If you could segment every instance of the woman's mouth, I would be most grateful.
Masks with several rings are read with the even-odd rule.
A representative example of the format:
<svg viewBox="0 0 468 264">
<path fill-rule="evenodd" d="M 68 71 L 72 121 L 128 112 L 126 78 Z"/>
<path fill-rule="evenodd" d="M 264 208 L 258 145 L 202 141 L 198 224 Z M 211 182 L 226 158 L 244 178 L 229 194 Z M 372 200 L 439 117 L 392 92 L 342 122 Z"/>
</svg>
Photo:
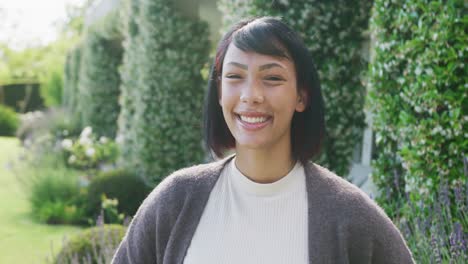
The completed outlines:
<svg viewBox="0 0 468 264">
<path fill-rule="evenodd" d="M 243 128 L 247 130 L 252 131 L 258 130 L 263 128 L 269 124 L 272 118 L 273 117 L 267 116 L 257 115 L 253 116 L 249 116 L 237 114 L 237 119 Z"/>
</svg>

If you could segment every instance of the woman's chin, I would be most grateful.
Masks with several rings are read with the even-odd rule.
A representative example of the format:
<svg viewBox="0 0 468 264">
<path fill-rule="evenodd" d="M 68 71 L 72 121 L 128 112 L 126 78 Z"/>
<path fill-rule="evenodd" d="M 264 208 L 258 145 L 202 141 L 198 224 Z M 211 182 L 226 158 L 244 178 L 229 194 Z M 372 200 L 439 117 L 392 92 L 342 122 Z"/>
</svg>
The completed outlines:
<svg viewBox="0 0 468 264">
<path fill-rule="evenodd" d="M 266 149 L 269 143 L 264 140 L 258 139 L 242 139 L 240 140 L 236 140 L 236 149 L 240 149 L 259 150 Z"/>
</svg>

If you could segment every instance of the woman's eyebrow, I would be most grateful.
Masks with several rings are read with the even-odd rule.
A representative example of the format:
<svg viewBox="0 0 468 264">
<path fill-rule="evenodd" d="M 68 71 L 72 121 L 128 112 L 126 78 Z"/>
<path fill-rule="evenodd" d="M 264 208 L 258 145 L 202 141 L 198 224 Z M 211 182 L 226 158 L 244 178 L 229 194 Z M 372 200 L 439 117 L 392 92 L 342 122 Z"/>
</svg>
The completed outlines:
<svg viewBox="0 0 468 264">
<path fill-rule="evenodd" d="M 248 68 L 248 66 L 240 63 L 234 62 L 230 62 L 228 63 L 227 64 L 227 65 L 231 65 L 242 68 L 243 69 L 247 70 Z"/>
<path fill-rule="evenodd" d="M 261 65 L 259 68 L 260 71 L 270 69 L 276 67 L 284 68 L 283 66 L 277 63 L 269 63 L 267 64 Z M 246 70 L 248 69 L 248 67 L 247 65 L 236 62 L 230 62 L 226 64 L 228 65 L 232 65 L 243 69 Z"/>
<path fill-rule="evenodd" d="M 284 67 L 277 63 L 268 63 L 270 64 L 261 65 L 259 68 L 260 71 L 265 70 L 276 67 L 284 68 Z"/>
</svg>

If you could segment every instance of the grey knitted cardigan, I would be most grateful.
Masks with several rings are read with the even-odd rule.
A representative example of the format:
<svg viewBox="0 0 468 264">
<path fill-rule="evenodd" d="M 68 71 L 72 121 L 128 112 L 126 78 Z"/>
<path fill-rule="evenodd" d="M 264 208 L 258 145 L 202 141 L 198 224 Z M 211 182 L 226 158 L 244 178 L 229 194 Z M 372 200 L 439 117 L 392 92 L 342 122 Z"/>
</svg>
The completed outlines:
<svg viewBox="0 0 468 264">
<path fill-rule="evenodd" d="M 413 263 L 412 257 L 399 231 L 381 209 L 364 193 L 356 187 L 315 163 L 309 163 L 304 166 L 306 177 L 308 200 L 308 231 L 309 263 L 319 264 L 332 263 L 354 263 L 358 264 L 375 263 L 389 263 L 400 264 Z M 182 264 L 191 241 L 211 192 L 224 166 L 233 156 L 219 161 L 179 170 L 166 178 L 156 187 L 140 206 L 114 256 L 112 263 L 121 264 L 125 263 Z"/>
</svg>

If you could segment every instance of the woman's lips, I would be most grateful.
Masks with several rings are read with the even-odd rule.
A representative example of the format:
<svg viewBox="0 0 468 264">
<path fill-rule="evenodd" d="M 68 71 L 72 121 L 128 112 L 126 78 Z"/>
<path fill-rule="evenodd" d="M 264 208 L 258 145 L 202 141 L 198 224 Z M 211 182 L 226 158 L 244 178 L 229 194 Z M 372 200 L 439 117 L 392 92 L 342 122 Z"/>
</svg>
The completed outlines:
<svg viewBox="0 0 468 264">
<path fill-rule="evenodd" d="M 250 131 L 256 131 L 261 129 L 268 125 L 271 122 L 272 118 L 270 117 L 266 117 L 266 119 L 262 122 L 255 122 L 253 123 L 245 121 L 241 119 L 240 115 L 236 115 L 237 119 L 243 129 Z"/>
</svg>

